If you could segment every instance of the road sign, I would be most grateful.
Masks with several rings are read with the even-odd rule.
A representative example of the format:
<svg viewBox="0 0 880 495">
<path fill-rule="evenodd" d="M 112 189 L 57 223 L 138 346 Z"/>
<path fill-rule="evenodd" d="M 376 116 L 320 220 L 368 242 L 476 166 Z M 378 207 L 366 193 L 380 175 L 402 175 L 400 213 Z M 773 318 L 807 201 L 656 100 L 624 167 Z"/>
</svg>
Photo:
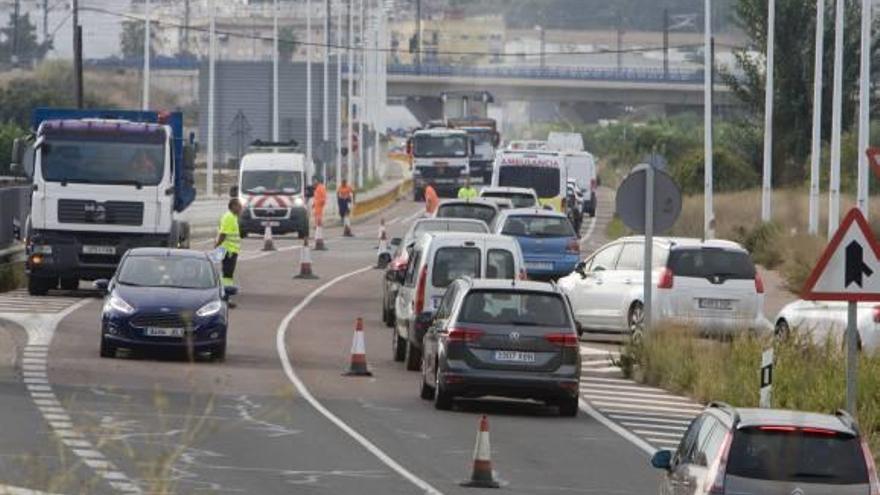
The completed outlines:
<svg viewBox="0 0 880 495">
<path fill-rule="evenodd" d="M 644 233 L 645 229 L 646 201 L 645 187 L 648 164 L 642 164 L 635 167 L 618 188 L 616 195 L 616 212 L 625 225 L 637 232 Z M 661 170 L 654 169 L 653 212 L 654 220 L 653 225 L 654 233 L 660 233 L 672 227 L 677 220 L 682 208 L 682 198 L 680 189 L 671 176 Z"/>
<path fill-rule="evenodd" d="M 868 301 L 880 301 L 880 247 L 862 213 L 856 208 L 852 208 L 848 213 L 832 238 L 804 286 L 801 298 L 808 300 Z"/>
</svg>

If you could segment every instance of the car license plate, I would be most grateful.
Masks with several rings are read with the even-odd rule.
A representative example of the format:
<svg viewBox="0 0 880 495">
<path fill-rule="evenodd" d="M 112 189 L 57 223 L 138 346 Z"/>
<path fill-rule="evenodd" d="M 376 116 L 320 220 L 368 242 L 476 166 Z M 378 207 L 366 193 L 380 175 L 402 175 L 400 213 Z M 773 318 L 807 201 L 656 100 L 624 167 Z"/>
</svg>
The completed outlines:
<svg viewBox="0 0 880 495">
<path fill-rule="evenodd" d="M 85 254 L 108 255 L 116 255 L 116 246 L 86 245 L 82 245 L 82 253 Z"/>
<path fill-rule="evenodd" d="M 538 270 L 549 271 L 553 269 L 553 264 L 550 262 L 526 262 L 526 266 L 527 270 Z"/>
<path fill-rule="evenodd" d="M 534 352 L 505 351 L 495 351 L 495 361 L 508 362 L 533 363 L 536 361 Z"/>
<path fill-rule="evenodd" d="M 699 298 L 698 301 L 699 308 L 703 309 L 722 310 L 731 310 L 733 305 L 733 301 L 728 299 L 719 299 L 703 298 Z"/>
<path fill-rule="evenodd" d="M 145 335 L 153 337 L 182 337 L 184 334 L 184 328 L 174 328 L 152 327 L 147 327 L 145 330 Z"/>
<path fill-rule="evenodd" d="M 280 222 L 278 221 L 264 221 L 260 223 L 262 224 L 261 225 L 265 227 L 265 226 L 276 227 L 280 226 Z"/>
</svg>

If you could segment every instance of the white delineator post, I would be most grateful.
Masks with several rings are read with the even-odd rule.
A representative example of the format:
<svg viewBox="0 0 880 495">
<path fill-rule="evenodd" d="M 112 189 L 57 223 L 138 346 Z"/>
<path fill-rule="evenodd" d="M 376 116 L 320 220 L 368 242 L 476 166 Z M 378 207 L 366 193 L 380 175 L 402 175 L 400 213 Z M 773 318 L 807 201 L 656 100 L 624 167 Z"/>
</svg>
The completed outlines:
<svg viewBox="0 0 880 495">
<path fill-rule="evenodd" d="M 216 36 L 216 15 L 215 0 L 210 0 L 209 44 L 208 107 L 207 140 L 206 191 L 208 198 L 214 195 L 213 179 L 214 165 L 214 150 L 215 108 L 215 80 Z"/>
<path fill-rule="evenodd" d="M 272 140 L 277 143 L 280 139 L 279 134 L 279 51 L 278 0 L 274 0 L 273 7 L 273 81 L 272 85 L 273 89 L 272 106 Z"/>
<path fill-rule="evenodd" d="M 772 401 L 772 382 L 774 362 L 774 353 L 773 348 L 765 350 L 762 354 L 762 359 L 760 371 L 760 408 L 770 408 Z"/>
<path fill-rule="evenodd" d="M 764 126 L 763 161 L 762 196 L 761 218 L 762 222 L 769 222 L 771 218 L 772 196 L 772 183 L 773 117 L 774 83 L 775 22 L 775 0 L 768 0 L 767 50 L 766 54 L 765 85 Z"/>
<path fill-rule="evenodd" d="M 843 73 L 844 0 L 836 0 L 834 60 L 833 81 L 832 121 L 830 178 L 829 195 L 828 228 L 827 234 L 830 239 L 837 229 L 839 220 L 841 148 L 842 83 Z"/>
<path fill-rule="evenodd" d="M 870 131 L 870 95 L 871 89 L 870 82 L 871 58 L 872 0 L 862 0 L 861 34 L 860 51 L 860 82 L 859 105 L 858 134 L 858 171 L 857 194 L 857 206 L 866 218 L 868 217 L 869 181 L 868 161 L 866 151 L 869 145 Z"/>
<path fill-rule="evenodd" d="M 711 14 L 711 0 L 705 0 L 704 9 L 704 120 L 704 237 L 708 239 L 714 238 L 713 176 L 713 134 L 712 125 L 713 105 L 712 92 L 713 78 L 711 44 L 712 35 Z"/>
<path fill-rule="evenodd" d="M 143 73 L 143 79 L 142 110 L 149 110 L 150 104 L 150 81 L 151 75 L 150 58 L 151 46 L 150 48 L 151 32 L 151 0 L 145 0 L 144 7 L 144 17 L 145 21 L 144 32 L 144 50 Z"/>
<path fill-rule="evenodd" d="M 816 0 L 816 24 L 814 56 L 813 110 L 811 156 L 809 202 L 809 210 L 808 233 L 817 235 L 819 222 L 820 180 L 821 143 L 822 104 L 824 37 L 825 0 Z"/>
</svg>

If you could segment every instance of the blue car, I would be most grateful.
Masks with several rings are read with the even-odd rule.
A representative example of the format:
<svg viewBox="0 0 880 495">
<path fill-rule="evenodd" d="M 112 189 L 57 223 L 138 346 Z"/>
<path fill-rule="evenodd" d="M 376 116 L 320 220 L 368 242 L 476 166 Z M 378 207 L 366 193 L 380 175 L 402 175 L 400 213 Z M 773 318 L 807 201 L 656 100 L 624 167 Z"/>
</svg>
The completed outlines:
<svg viewBox="0 0 880 495">
<path fill-rule="evenodd" d="M 524 257 L 526 269 L 529 278 L 546 280 L 559 278 L 572 272 L 579 260 L 580 248 L 577 236 L 569 220 L 564 214 L 549 210 L 529 208 L 503 210 L 495 220 L 493 232 L 500 234 L 511 236 L 517 239 Z"/>
<path fill-rule="evenodd" d="M 106 293 L 101 319 L 100 357 L 115 357 L 117 349 L 124 348 L 129 350 L 144 349 L 185 353 L 192 357 L 208 353 L 215 360 L 225 360 L 228 320 L 227 298 L 237 292 L 235 287 L 222 287 L 219 273 L 206 254 L 192 250 L 157 248 L 137 248 L 128 251 L 121 260 L 113 278 L 96 280 L 93 285 Z"/>
</svg>

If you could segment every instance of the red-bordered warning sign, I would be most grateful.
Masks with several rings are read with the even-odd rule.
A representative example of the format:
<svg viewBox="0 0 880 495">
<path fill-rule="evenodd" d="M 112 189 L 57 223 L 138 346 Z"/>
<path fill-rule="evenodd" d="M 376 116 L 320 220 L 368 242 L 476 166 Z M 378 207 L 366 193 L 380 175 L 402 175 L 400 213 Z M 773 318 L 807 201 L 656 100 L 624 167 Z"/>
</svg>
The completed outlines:
<svg viewBox="0 0 880 495">
<path fill-rule="evenodd" d="M 865 218 L 859 209 L 853 208 L 847 214 L 835 233 L 806 282 L 801 297 L 806 300 L 871 301 L 880 301 L 880 246 Z"/>
</svg>

